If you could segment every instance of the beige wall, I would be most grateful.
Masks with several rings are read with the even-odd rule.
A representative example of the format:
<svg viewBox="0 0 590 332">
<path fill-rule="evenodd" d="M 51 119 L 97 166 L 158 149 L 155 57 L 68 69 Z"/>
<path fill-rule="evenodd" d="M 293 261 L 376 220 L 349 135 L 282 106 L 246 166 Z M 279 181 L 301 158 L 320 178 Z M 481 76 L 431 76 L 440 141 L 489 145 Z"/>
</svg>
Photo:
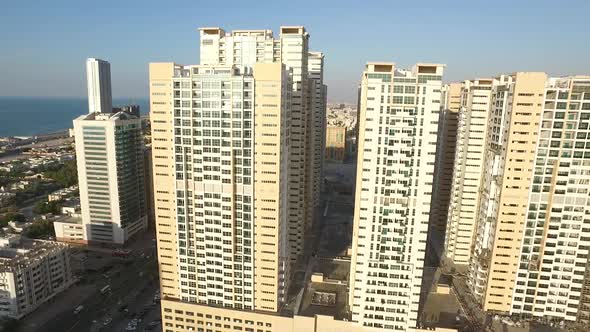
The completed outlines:
<svg viewBox="0 0 590 332">
<path fill-rule="evenodd" d="M 328 126 L 326 129 L 326 150 L 325 154 L 327 160 L 343 161 L 346 156 L 346 127 L 334 127 Z"/>
<path fill-rule="evenodd" d="M 509 133 L 505 157 L 505 169 L 502 182 L 502 189 L 499 205 L 487 287 L 484 300 L 484 310 L 503 312 L 509 312 L 511 307 L 511 299 L 518 265 L 528 200 L 528 194 L 530 186 L 537 141 L 537 136 L 545 86 L 546 74 L 529 72 L 525 73 L 515 73 L 516 80 L 513 97 Z"/>
<path fill-rule="evenodd" d="M 460 107 L 461 83 L 452 83 L 447 86 L 445 101 L 446 105 L 442 105 L 441 115 L 439 119 L 439 140 L 437 149 L 436 176 L 436 181 L 435 185 L 437 189 L 433 191 L 433 196 L 431 218 L 430 224 L 433 230 L 444 232 L 446 228 L 450 194 L 453 176 L 456 142 L 458 114 Z"/>
<path fill-rule="evenodd" d="M 198 331 L 198 328 L 218 332 L 242 331 L 251 332 L 377 332 L 381 329 L 368 328 L 349 321 L 340 321 L 328 316 L 317 315 L 313 317 L 298 316 L 290 317 L 257 312 L 242 311 L 198 305 L 193 305 L 174 301 L 162 300 L 163 332 L 172 332 Z M 435 329 L 439 332 L 452 332 L 457 330 L 449 329 Z M 417 329 L 416 332 L 428 331 L 427 330 Z"/>
<path fill-rule="evenodd" d="M 150 90 L 150 114 L 152 134 L 152 154 L 155 221 L 157 232 L 157 245 L 160 282 L 162 296 L 176 299 L 180 298 L 177 238 L 175 196 L 174 154 L 173 117 L 173 108 L 172 81 L 175 63 L 150 63 L 149 68 Z"/>
<path fill-rule="evenodd" d="M 289 88 L 286 73 L 281 63 L 256 63 L 254 67 L 255 91 L 255 106 L 254 110 L 255 124 L 254 192 L 255 198 L 254 211 L 255 243 L 254 268 L 256 277 L 254 291 L 255 301 L 254 305 L 256 310 L 275 311 L 279 309 L 286 288 L 283 280 L 289 276 L 286 272 L 289 256 L 287 244 L 287 205 L 286 196 L 288 176 L 288 147 L 286 135 L 287 129 L 286 117 L 288 105 L 284 91 Z"/>
</svg>

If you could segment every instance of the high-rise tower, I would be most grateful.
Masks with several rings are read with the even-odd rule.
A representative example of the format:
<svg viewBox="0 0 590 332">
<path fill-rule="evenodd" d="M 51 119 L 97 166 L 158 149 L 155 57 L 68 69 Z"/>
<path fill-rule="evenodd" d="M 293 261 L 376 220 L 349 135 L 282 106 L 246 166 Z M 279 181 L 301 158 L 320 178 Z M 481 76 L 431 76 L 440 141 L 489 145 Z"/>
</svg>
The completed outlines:
<svg viewBox="0 0 590 332">
<path fill-rule="evenodd" d="M 357 174 L 349 300 L 352 313 L 352 320 L 369 327 L 410 331 L 416 328 L 422 281 L 433 181 L 442 80 L 444 65 L 434 64 L 416 64 L 412 70 L 398 70 L 393 63 L 368 63 L 362 77 L 360 99 Z"/>
<path fill-rule="evenodd" d="M 292 262 L 302 253 L 305 225 L 311 225 L 314 207 L 320 202 L 311 187 L 316 187 L 321 170 L 321 163 L 314 162 L 318 149 L 316 145 L 323 141 L 314 138 L 314 125 L 319 119 L 314 118 L 314 114 L 320 114 L 325 107 L 325 100 L 320 102 L 321 97 L 316 89 L 323 89 L 324 96 L 326 88 L 323 84 L 323 53 L 309 53 L 309 35 L 303 26 L 282 26 L 279 38 L 275 39 L 271 30 L 234 30 L 230 34 L 219 28 L 201 28 L 200 60 L 202 65 L 220 64 L 225 65 L 235 65 L 239 67 L 249 67 L 258 62 L 282 62 L 290 72 L 292 84 L 292 98 L 289 140 L 290 147 L 289 164 L 290 170 L 289 191 L 289 241 Z M 310 87 L 314 84 L 313 97 Z M 309 61 L 314 61 L 311 68 Z"/>
<path fill-rule="evenodd" d="M 144 146 L 141 131 L 141 120 L 136 116 L 122 111 L 115 113 L 93 113 L 81 116 L 74 120 L 74 128 L 76 147 L 76 155 L 80 195 L 83 232 L 85 243 L 99 243 L 124 244 L 129 238 L 147 227 L 144 166 L 143 150 Z"/>
<path fill-rule="evenodd" d="M 456 132 L 456 147 L 450 195 L 448 206 L 447 224 L 445 236 L 445 257 L 456 266 L 465 271 L 469 263 L 472 244 L 478 209 L 480 193 L 479 188 L 484 169 L 482 161 L 484 158 L 488 132 L 489 112 L 492 95 L 492 90 L 497 81 L 492 79 L 477 79 L 463 82 L 461 86 L 461 105 L 458 115 L 458 122 Z M 438 213 L 444 214 L 445 210 Z"/>
<path fill-rule="evenodd" d="M 92 58 L 88 58 L 86 62 L 87 85 L 88 93 L 88 99 L 89 113 L 102 112 L 110 113 L 112 109 L 112 101 L 110 63 L 100 59 Z"/>
</svg>

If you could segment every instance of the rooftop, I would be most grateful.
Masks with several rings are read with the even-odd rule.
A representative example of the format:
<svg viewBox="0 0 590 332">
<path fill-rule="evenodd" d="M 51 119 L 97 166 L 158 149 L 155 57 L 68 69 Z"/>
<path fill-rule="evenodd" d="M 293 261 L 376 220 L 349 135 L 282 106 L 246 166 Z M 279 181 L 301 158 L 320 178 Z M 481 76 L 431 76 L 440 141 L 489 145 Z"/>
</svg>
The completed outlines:
<svg viewBox="0 0 590 332">
<path fill-rule="evenodd" d="M 53 241 L 33 240 L 13 237 L 9 238 L 2 238 L 6 240 L 5 245 L 0 248 L 0 272 L 13 271 L 21 268 L 43 259 L 48 254 L 68 247 L 67 245 Z"/>
<path fill-rule="evenodd" d="M 54 222 L 66 223 L 73 224 L 77 224 L 81 225 L 82 223 L 82 218 L 68 215 L 63 215 L 56 219 Z"/>
<path fill-rule="evenodd" d="M 97 112 L 81 115 L 81 116 L 74 120 L 93 121 L 105 121 L 124 120 L 128 120 L 137 119 L 138 117 L 134 115 L 127 111 L 122 110 L 122 111 L 113 112 L 109 113 L 105 112 L 101 113 Z"/>
<path fill-rule="evenodd" d="M 312 317 L 316 315 L 324 315 L 333 317 L 338 320 L 349 319 L 348 314 L 348 299 L 347 284 L 345 284 L 310 282 L 305 291 L 301 304 L 299 315 Z"/>
</svg>

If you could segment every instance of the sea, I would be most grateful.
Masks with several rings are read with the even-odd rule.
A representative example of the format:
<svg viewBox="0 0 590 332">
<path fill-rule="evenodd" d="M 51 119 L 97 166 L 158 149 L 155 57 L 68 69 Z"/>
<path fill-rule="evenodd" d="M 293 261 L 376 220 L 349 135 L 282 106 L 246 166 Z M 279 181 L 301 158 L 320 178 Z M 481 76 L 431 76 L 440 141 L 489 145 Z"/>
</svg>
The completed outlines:
<svg viewBox="0 0 590 332">
<path fill-rule="evenodd" d="M 88 112 L 88 103 L 86 98 L 69 98 L 61 97 L 57 98 L 35 97 L 0 97 L 0 137 L 5 136 L 32 136 L 53 133 L 69 129 L 73 127 L 72 121 L 77 117 Z M 149 102 L 148 98 L 115 98 L 113 101 L 113 106 L 132 104 L 139 104 L 141 116 L 149 114 Z"/>
</svg>

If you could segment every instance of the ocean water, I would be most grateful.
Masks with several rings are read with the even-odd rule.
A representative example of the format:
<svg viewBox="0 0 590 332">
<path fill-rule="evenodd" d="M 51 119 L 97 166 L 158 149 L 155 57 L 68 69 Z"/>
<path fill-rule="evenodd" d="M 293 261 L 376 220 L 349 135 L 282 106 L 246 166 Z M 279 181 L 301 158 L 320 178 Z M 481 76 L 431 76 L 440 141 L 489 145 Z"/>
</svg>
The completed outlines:
<svg viewBox="0 0 590 332">
<path fill-rule="evenodd" d="M 72 121 L 77 117 L 88 112 L 87 98 L 64 98 L 20 97 L 0 97 L 0 136 L 30 136 L 55 132 L 67 129 L 73 126 Z M 142 115 L 149 113 L 149 102 L 147 98 L 143 99 L 139 98 L 117 98 L 113 100 L 113 105 L 138 104 Z"/>
</svg>

